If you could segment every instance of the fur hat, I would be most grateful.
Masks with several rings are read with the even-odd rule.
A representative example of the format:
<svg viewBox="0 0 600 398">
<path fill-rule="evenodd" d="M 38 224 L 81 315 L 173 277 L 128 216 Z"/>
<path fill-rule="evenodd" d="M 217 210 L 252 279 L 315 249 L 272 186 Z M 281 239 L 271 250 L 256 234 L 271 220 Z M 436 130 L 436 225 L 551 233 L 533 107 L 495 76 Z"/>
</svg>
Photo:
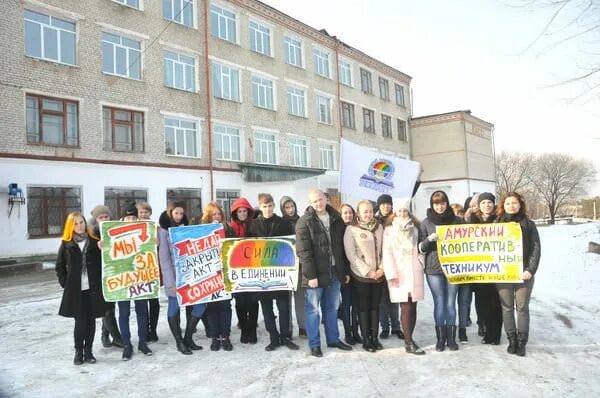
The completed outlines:
<svg viewBox="0 0 600 398">
<path fill-rule="evenodd" d="M 391 196 L 387 194 L 383 194 L 379 196 L 377 200 L 377 207 L 378 209 L 381 204 L 387 203 L 393 206 L 393 201 Z"/>
<path fill-rule="evenodd" d="M 411 209 L 411 199 L 409 198 L 396 198 L 394 201 L 395 205 L 395 209 L 393 210 L 397 211 L 401 209 L 405 209 L 409 211 L 410 213 Z"/>
<path fill-rule="evenodd" d="M 480 194 L 479 195 L 477 199 L 478 199 L 478 205 L 484 200 L 489 200 L 493 202 L 495 205 L 495 200 L 496 200 L 495 196 L 491 193 L 487 192 L 485 192 Z"/>
<path fill-rule="evenodd" d="M 98 205 L 92 209 L 91 213 L 92 217 L 95 221 L 98 217 L 104 214 L 108 214 L 109 217 L 111 217 L 111 212 L 109 208 L 107 206 L 103 205 Z"/>
</svg>

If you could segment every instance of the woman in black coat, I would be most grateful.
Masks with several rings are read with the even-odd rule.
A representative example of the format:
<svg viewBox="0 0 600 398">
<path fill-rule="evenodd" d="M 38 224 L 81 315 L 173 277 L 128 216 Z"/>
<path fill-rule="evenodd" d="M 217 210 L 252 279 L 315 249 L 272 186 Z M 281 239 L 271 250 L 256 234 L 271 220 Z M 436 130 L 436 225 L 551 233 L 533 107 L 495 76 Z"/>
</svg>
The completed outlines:
<svg viewBox="0 0 600 398">
<path fill-rule="evenodd" d="M 95 318 L 103 318 L 106 308 L 106 304 L 103 298 L 101 280 L 101 253 L 98 247 L 98 240 L 86 223 L 80 212 L 73 212 L 68 215 L 64 228 L 55 268 L 59 283 L 64 290 L 58 315 L 75 319 L 74 336 L 76 353 L 74 359 L 74 364 L 95 363 L 96 360 L 92 352 L 92 346 L 95 333 Z"/>
</svg>

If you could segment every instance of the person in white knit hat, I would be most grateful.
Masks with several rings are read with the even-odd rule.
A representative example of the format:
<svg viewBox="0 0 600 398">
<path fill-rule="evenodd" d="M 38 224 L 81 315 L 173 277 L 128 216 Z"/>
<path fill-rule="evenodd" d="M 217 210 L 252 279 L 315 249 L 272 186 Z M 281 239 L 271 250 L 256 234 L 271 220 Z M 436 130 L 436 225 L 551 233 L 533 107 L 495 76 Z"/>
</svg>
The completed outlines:
<svg viewBox="0 0 600 398">
<path fill-rule="evenodd" d="M 423 299 L 424 284 L 423 269 L 419 260 L 418 245 L 420 240 L 419 233 L 419 223 L 410 211 L 411 205 L 411 200 L 407 198 L 394 199 L 395 208 L 391 223 L 385 229 L 383 237 L 383 245 L 382 262 L 389 290 L 391 303 L 400 303 L 401 309 L 401 322 L 405 340 L 406 353 L 421 355 L 426 353 L 414 341 L 412 337 L 416 322 L 417 308 L 417 301 Z"/>
</svg>

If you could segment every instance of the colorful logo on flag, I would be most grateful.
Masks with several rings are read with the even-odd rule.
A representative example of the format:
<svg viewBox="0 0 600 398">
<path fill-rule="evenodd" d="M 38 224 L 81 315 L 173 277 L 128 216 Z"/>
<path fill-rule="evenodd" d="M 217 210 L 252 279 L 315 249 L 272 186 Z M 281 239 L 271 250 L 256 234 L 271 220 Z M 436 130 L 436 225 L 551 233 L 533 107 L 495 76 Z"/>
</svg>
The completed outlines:
<svg viewBox="0 0 600 398">
<path fill-rule="evenodd" d="M 360 186 L 375 190 L 379 192 L 386 193 L 392 191 L 394 187 L 392 180 L 395 170 L 393 163 L 386 159 L 377 159 L 370 163 L 367 173 L 360 177 Z"/>
</svg>

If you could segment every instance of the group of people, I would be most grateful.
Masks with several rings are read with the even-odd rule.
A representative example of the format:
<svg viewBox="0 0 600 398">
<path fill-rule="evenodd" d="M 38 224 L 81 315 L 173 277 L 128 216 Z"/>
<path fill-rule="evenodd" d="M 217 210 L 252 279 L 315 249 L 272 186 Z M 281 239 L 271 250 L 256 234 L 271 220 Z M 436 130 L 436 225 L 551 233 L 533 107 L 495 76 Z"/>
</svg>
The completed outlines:
<svg viewBox="0 0 600 398">
<path fill-rule="evenodd" d="M 423 300 L 425 279 L 433 297 L 437 351 L 458 349 L 456 337 L 458 331 L 460 341 L 467 342 L 466 332 L 473 289 L 480 333 L 485 344 L 499 344 L 503 322 L 509 343 L 508 352 L 524 356 L 529 327 L 529 301 L 540 256 L 540 242 L 535 224 L 527 218 L 524 199 L 516 192 L 506 193 L 496 206 L 494 194 L 484 193 L 467 201 L 466 207 L 472 206 L 463 215 L 453 209 L 445 192 L 437 191 L 432 194 L 426 218 L 420 223 L 411 212 L 411 199 L 393 199 L 388 195 L 381 195 L 375 204 L 368 200 L 361 200 L 355 208 L 346 203 L 334 210 L 323 191 L 314 189 L 309 192 L 309 205 L 301 217 L 293 199 L 285 195 L 280 201 L 281 216 L 275 214 L 275 200 L 268 192 L 259 194 L 256 209 L 245 197 L 236 198 L 231 207 L 231 218 L 228 223 L 219 203 L 211 202 L 204 208 L 199 224 L 222 223 L 225 237 L 269 237 L 295 235 L 301 278 L 296 291 L 247 292 L 234 294 L 237 325 L 241 330 L 240 343 L 257 344 L 258 311 L 261 307 L 269 341 L 264 350 L 272 351 L 282 347 L 297 351 L 299 347 L 293 340 L 292 311 L 295 310 L 298 334 L 307 337 L 311 355 L 321 357 L 320 327 L 323 323 L 327 347 L 348 351 L 358 343 L 369 353 L 384 349 L 380 339 L 394 335 L 405 340 L 405 352 L 416 355 L 426 354 L 413 339 L 417 315 L 417 302 Z M 80 212 L 70 213 L 66 220 L 56 266 L 59 283 L 64 289 L 59 315 L 75 318 L 75 365 L 96 362 L 92 350 L 96 318 L 102 317 L 102 342 L 105 347 L 114 346 L 123 349 L 122 359 L 129 360 L 133 354 L 129 325 L 130 301 L 118 302 L 119 316 L 117 325 L 114 303 L 106 303 L 102 297 L 100 222 L 110 220 L 110 209 L 101 205 L 92 210 L 92 218 L 88 224 Z M 437 250 L 436 226 L 464 223 L 516 222 L 520 224 L 523 238 L 523 283 L 460 285 L 449 283 L 441 268 Z M 190 224 L 183 203 L 174 201 L 159 215 L 158 248 L 161 280 L 168 300 L 167 320 L 178 351 L 187 356 L 202 348 L 192 340 L 201 320 L 213 351 L 232 351 L 231 333 L 232 313 L 231 300 L 186 306 L 186 326 L 182 329 L 175 282 L 175 266 L 168 229 Z M 138 350 L 145 355 L 153 355 L 147 343 L 159 340 L 156 331 L 159 314 L 158 299 L 134 301 L 138 332 Z M 146 202 L 128 206 L 122 221 L 149 220 L 153 211 Z M 345 339 L 340 338 L 338 318 L 343 320 Z M 459 323 L 457 328 L 457 303 Z"/>
</svg>

